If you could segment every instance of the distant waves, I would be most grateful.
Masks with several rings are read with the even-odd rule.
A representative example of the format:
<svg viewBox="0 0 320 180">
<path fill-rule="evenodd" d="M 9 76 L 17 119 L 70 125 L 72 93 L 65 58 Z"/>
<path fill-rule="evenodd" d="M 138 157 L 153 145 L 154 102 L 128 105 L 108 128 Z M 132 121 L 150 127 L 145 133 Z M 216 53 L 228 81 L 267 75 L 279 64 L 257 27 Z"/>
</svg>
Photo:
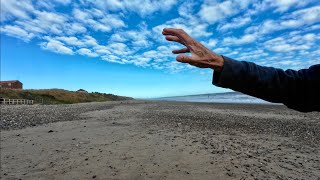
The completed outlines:
<svg viewBox="0 0 320 180">
<path fill-rule="evenodd" d="M 182 96 L 168 97 L 156 98 L 153 100 L 173 101 L 193 102 L 206 102 L 225 103 L 252 103 L 257 104 L 255 103 L 262 104 L 269 104 L 271 103 L 257 98 L 240 93 L 236 92 L 231 92 L 230 93 L 226 93 L 206 94 L 196 95 Z"/>
</svg>

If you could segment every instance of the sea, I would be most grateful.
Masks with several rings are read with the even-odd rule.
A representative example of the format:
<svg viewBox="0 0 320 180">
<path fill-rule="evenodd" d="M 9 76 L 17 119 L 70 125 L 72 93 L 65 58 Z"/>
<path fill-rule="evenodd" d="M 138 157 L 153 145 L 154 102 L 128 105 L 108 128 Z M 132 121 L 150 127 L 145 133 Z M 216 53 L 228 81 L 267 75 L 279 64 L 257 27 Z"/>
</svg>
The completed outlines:
<svg viewBox="0 0 320 180">
<path fill-rule="evenodd" d="M 205 94 L 193 95 L 179 96 L 169 97 L 153 98 L 153 100 L 168 101 L 172 101 L 191 102 L 196 102 L 215 103 L 237 103 L 256 104 L 277 104 L 275 103 L 271 103 L 258 98 L 253 97 L 248 95 L 237 92 L 229 92 L 225 93 L 221 93 Z"/>
</svg>

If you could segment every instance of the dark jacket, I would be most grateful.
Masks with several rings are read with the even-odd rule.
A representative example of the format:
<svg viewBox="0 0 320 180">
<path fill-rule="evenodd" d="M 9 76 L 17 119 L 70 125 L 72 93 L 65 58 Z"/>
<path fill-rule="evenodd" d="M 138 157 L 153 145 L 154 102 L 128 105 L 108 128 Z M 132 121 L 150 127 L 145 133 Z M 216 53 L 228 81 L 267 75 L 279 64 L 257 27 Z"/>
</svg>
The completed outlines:
<svg viewBox="0 0 320 180">
<path fill-rule="evenodd" d="M 223 70 L 219 73 L 215 71 L 213 78 L 213 84 L 221 87 L 228 88 L 259 98 L 272 102 L 285 104 L 288 107 L 303 112 L 320 111 L 320 64 L 314 65 L 307 69 L 302 69 L 298 71 L 292 70 L 290 69 L 285 71 L 281 69 L 277 69 L 272 67 L 263 67 L 250 62 L 241 61 L 237 61 L 227 57 L 223 56 L 224 60 L 225 60 Z"/>
</svg>

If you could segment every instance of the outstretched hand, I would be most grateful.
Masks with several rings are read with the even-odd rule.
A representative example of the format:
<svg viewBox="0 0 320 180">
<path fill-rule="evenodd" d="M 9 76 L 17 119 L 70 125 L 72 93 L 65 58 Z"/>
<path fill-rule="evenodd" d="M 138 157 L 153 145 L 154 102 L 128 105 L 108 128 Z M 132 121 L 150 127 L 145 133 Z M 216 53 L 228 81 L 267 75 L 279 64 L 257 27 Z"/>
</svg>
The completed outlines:
<svg viewBox="0 0 320 180">
<path fill-rule="evenodd" d="M 165 28 L 161 34 L 165 35 L 166 40 L 171 41 L 177 42 L 187 47 L 179 50 L 174 50 L 171 52 L 175 54 L 179 54 L 176 58 L 177 62 L 187 63 L 194 66 L 201 68 L 209 68 L 213 69 L 219 73 L 222 69 L 224 63 L 224 59 L 219 55 L 210 50 L 194 39 L 188 35 L 185 31 L 181 29 Z M 191 56 L 186 55 L 183 53 L 187 53 L 190 52 Z"/>
</svg>

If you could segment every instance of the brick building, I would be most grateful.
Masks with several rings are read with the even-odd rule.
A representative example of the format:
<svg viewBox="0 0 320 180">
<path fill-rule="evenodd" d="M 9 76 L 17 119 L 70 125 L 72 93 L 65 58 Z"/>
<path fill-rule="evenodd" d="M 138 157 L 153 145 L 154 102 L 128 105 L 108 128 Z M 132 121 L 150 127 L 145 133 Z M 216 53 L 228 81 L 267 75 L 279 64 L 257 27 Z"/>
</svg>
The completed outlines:
<svg viewBox="0 0 320 180">
<path fill-rule="evenodd" d="M 10 81 L 0 81 L 0 86 L 1 88 L 16 89 L 23 89 L 23 85 L 20 81 L 16 80 L 12 80 Z"/>
</svg>

